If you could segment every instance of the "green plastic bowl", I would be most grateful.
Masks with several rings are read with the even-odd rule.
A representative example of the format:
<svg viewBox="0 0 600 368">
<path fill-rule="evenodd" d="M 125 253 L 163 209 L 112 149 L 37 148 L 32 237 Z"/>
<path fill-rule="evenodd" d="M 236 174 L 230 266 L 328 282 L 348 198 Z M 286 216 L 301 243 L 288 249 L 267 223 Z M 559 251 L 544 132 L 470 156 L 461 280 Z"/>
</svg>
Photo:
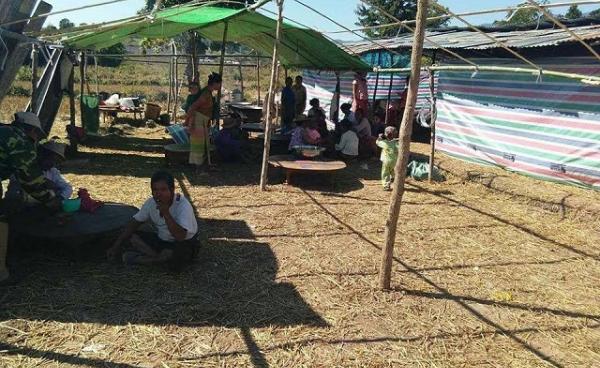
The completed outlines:
<svg viewBox="0 0 600 368">
<path fill-rule="evenodd" d="M 64 212 L 68 213 L 72 213 L 77 211 L 80 209 L 81 203 L 81 199 L 79 198 L 75 198 L 77 199 L 67 199 L 63 200 L 62 204 L 62 208 Z"/>
</svg>

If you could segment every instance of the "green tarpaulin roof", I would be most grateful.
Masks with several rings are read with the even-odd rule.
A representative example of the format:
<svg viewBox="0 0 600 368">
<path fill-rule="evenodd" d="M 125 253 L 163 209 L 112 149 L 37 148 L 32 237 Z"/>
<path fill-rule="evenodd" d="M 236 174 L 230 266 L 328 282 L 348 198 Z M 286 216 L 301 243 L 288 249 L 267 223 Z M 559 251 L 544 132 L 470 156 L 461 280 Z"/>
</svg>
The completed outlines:
<svg viewBox="0 0 600 368">
<path fill-rule="evenodd" d="M 141 17 L 97 29 L 84 31 L 62 40 L 63 44 L 78 49 L 101 49 L 122 41 L 126 38 L 135 35 L 151 38 L 169 38 L 190 30 L 195 30 L 202 36 L 213 41 L 222 41 L 225 22 L 228 23 L 227 41 L 245 45 L 267 55 L 272 54 L 276 28 L 276 21 L 254 11 L 246 9 L 233 9 L 210 6 L 192 5 L 166 9 L 155 13 L 153 19 Z M 313 30 L 285 23 L 282 27 L 282 35 L 278 58 L 285 67 L 339 70 L 370 70 L 369 66 L 358 58 L 349 54 L 327 39 L 321 34 Z"/>
</svg>

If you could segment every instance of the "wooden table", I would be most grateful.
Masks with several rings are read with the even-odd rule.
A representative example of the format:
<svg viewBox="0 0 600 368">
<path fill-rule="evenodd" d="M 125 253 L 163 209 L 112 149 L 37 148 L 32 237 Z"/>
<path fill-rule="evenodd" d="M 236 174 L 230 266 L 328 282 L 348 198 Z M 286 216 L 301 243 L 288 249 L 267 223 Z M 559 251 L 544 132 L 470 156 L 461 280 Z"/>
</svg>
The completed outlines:
<svg viewBox="0 0 600 368">
<path fill-rule="evenodd" d="M 135 207 L 117 203 L 106 203 L 93 213 L 77 212 L 70 214 L 62 212 L 51 215 L 42 216 L 41 212 L 29 210 L 17 215 L 10 223 L 10 228 L 18 242 L 24 241 L 29 244 L 43 244 L 45 248 L 52 247 L 59 247 L 68 251 L 67 257 L 76 260 L 80 260 L 90 255 L 103 255 L 106 249 L 114 239 L 120 230 L 126 226 L 139 209 Z"/>
<path fill-rule="evenodd" d="M 269 164 L 274 167 L 283 169 L 286 173 L 286 183 L 291 185 L 291 175 L 294 173 L 323 173 L 332 174 L 347 167 L 343 161 L 329 161 L 307 160 L 298 159 L 291 155 L 275 155 L 269 157 Z"/>
<path fill-rule="evenodd" d="M 115 117 L 119 113 L 126 113 L 133 114 L 134 120 L 138 120 L 137 116 L 139 113 L 141 118 L 144 112 L 144 108 L 138 107 L 131 109 L 124 110 L 116 106 L 111 106 L 101 105 L 99 107 L 99 111 L 102 115 L 103 119 L 103 124 L 106 124 L 106 114 L 114 114 Z"/>
</svg>

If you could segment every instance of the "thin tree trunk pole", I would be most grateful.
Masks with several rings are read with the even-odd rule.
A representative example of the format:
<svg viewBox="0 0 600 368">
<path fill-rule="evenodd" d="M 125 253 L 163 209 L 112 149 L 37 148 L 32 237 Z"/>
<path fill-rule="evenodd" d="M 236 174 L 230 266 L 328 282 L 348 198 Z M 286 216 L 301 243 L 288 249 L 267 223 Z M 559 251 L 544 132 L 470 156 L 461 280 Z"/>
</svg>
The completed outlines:
<svg viewBox="0 0 600 368">
<path fill-rule="evenodd" d="M 178 68 L 178 57 L 175 57 L 174 71 L 174 85 L 175 89 L 174 94 L 174 100 L 172 116 L 171 121 L 175 122 L 176 120 L 177 115 L 179 98 L 180 90 L 181 84 L 180 86 L 178 75 L 179 77 Z"/>
<path fill-rule="evenodd" d="M 283 6 L 284 0 L 277 0 L 278 11 L 278 15 L 276 31 L 276 36 L 273 48 L 273 51 L 271 67 L 271 73 L 268 98 L 264 140 L 264 146 L 260 184 L 260 188 L 262 191 L 266 190 L 269 160 L 271 131 L 271 106 L 274 100 L 275 85 L 277 76 L 277 72 L 278 48 L 280 43 L 281 33 L 281 29 L 283 18 Z"/>
<path fill-rule="evenodd" d="M 379 70 L 377 70 L 376 75 L 375 85 L 373 94 L 372 101 L 373 110 L 375 109 L 375 105 L 377 96 L 377 93 L 379 82 L 380 73 Z M 364 113 L 366 113 L 365 111 Z"/>
<path fill-rule="evenodd" d="M 398 223 L 398 219 L 403 196 L 406 176 L 406 169 L 410 152 L 410 141 L 412 130 L 412 124 L 417 97 L 420 78 L 421 63 L 428 0 L 418 0 L 415 32 L 411 58 L 411 77 L 408 90 L 407 103 L 404 113 L 402 123 L 400 130 L 400 142 L 398 158 L 395 167 L 395 179 L 389 207 L 388 216 L 386 223 L 385 238 L 385 244 L 382 250 L 382 256 L 380 270 L 379 284 L 382 289 L 389 290 L 391 282 L 391 276 L 394 246 Z"/>
<path fill-rule="evenodd" d="M 75 100 L 74 83 L 74 79 L 75 67 L 73 66 L 69 75 L 68 84 L 69 99 L 70 113 L 70 125 L 75 126 L 76 115 Z M 33 97 L 32 100 L 33 102 Z"/>
<path fill-rule="evenodd" d="M 173 88 L 172 86 L 173 78 L 173 66 L 174 68 L 173 62 L 173 58 L 170 58 L 169 65 L 168 79 L 169 81 L 169 90 L 167 102 L 167 114 L 170 114 L 170 112 Z"/>
<path fill-rule="evenodd" d="M 243 73 L 241 63 L 242 62 L 238 63 L 238 67 L 240 78 L 240 86 L 242 98 L 243 101 L 244 99 L 244 88 Z"/>
<path fill-rule="evenodd" d="M 260 84 L 260 59 L 257 52 L 257 63 L 256 67 L 257 83 L 257 105 L 260 105 L 261 96 L 260 91 L 261 93 Z"/>
<path fill-rule="evenodd" d="M 437 109 L 437 101 L 435 91 L 435 76 L 434 71 L 429 70 L 429 85 L 430 89 L 431 109 L 431 119 L 430 123 L 431 133 L 430 146 L 429 169 L 428 178 L 429 182 L 432 182 L 432 176 L 434 166 L 435 154 L 436 131 Z"/>
<path fill-rule="evenodd" d="M 229 23 L 226 21 L 224 24 L 223 37 L 222 39 L 221 50 L 219 68 L 219 74 L 222 78 L 223 76 L 225 53 L 226 49 L 225 48 L 227 40 L 228 26 Z M 217 105 L 220 110 L 221 105 L 222 89 L 222 88 L 220 88 L 217 93 Z"/>
<path fill-rule="evenodd" d="M 87 61 L 85 52 L 81 52 L 80 57 L 81 55 L 80 70 L 80 108 L 83 102 L 84 90 L 85 77 L 85 73 L 86 67 L 85 69 L 86 59 Z M 85 120 L 82 115 L 82 126 L 85 130 Z M 81 109 L 80 113 L 83 110 Z"/>
<path fill-rule="evenodd" d="M 390 73 L 390 79 L 389 83 L 387 99 L 385 117 L 385 123 L 386 127 L 389 121 L 389 111 L 391 95 L 391 90 L 392 90 L 394 74 L 392 73 Z"/>
<path fill-rule="evenodd" d="M 196 83 L 199 81 L 198 60 L 198 52 L 197 48 L 198 40 L 198 36 L 196 32 L 192 32 L 191 36 L 193 44 L 191 57 L 192 59 L 191 66 L 192 64 L 192 72 L 191 81 Z"/>
<path fill-rule="evenodd" d="M 96 95 L 99 96 L 99 80 L 98 63 L 97 58 L 98 57 L 94 56 L 94 60 L 96 79 Z"/>
<path fill-rule="evenodd" d="M 36 93 L 38 80 L 37 71 L 37 63 L 38 59 L 37 56 L 38 52 L 35 44 L 32 44 L 31 57 L 31 68 L 32 74 L 31 85 L 32 83 L 31 90 L 31 101 L 30 108 L 32 112 L 36 112 Z"/>
</svg>

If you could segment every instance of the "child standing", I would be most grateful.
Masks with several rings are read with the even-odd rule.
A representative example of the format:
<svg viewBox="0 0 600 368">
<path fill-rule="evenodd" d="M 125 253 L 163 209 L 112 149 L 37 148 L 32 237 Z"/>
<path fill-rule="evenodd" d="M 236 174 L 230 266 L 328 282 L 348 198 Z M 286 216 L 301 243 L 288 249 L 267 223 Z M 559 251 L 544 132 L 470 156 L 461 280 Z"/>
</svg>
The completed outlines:
<svg viewBox="0 0 600 368">
<path fill-rule="evenodd" d="M 384 135 L 380 135 L 376 142 L 377 146 L 382 149 L 380 159 L 382 163 L 382 169 L 381 176 L 383 188 L 386 192 L 391 190 L 391 184 L 394 179 L 394 170 L 398 155 L 398 148 L 397 129 L 392 126 L 385 127 Z"/>
</svg>

